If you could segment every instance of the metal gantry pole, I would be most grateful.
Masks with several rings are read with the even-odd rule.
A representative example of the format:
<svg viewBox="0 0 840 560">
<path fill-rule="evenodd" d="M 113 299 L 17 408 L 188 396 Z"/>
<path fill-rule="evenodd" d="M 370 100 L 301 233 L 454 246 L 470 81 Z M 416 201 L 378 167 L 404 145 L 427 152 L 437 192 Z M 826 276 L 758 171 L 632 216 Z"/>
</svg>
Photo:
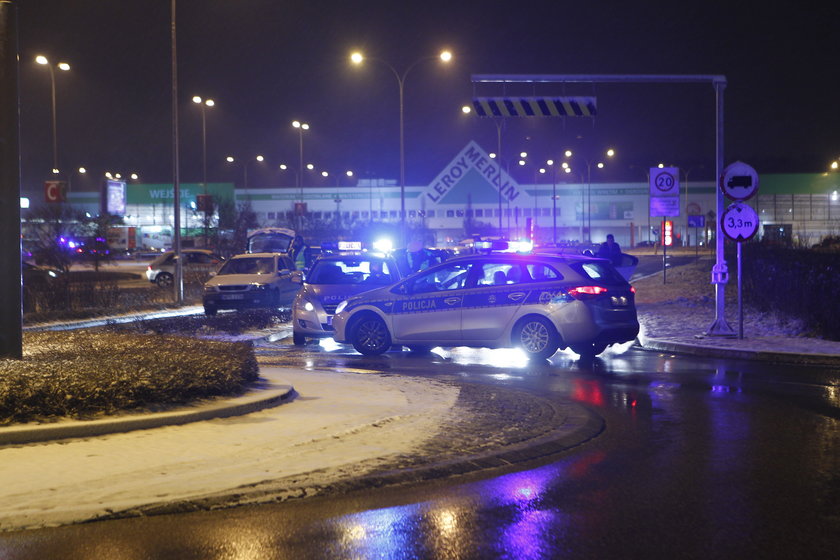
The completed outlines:
<svg viewBox="0 0 840 560">
<path fill-rule="evenodd" d="M 715 319 L 706 332 L 706 335 L 730 337 L 735 336 L 735 332 L 725 319 L 725 288 L 728 281 L 728 270 L 725 258 L 725 241 L 722 229 L 721 218 L 724 212 L 724 194 L 721 188 L 716 188 L 716 214 L 715 218 L 716 226 L 716 261 L 712 271 L 712 282 L 715 287 Z M 724 139 L 723 132 L 724 110 L 724 101 L 723 94 L 726 84 L 725 80 L 718 80 L 713 83 L 715 89 L 716 105 L 716 169 L 715 178 L 717 182 L 722 175 L 724 166 Z"/>
</svg>

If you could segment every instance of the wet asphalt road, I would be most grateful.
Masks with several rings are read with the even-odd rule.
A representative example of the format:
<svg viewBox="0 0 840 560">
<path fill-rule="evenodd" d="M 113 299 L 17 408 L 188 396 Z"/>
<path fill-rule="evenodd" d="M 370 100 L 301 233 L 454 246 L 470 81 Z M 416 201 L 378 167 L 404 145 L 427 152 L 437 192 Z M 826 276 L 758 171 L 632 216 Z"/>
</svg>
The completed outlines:
<svg viewBox="0 0 840 560">
<path fill-rule="evenodd" d="M 374 359 L 362 357 L 343 347 L 309 346 L 302 351 L 280 343 L 276 349 L 259 350 L 276 363 L 316 368 L 372 369 L 405 375 L 425 375 L 457 383 L 477 383 L 535 392 L 552 399 L 580 402 L 605 419 L 607 429 L 592 441 L 538 463 L 447 478 L 408 487 L 372 488 L 346 495 L 215 511 L 100 522 L 77 526 L 0 535 L 0 558 L 225 558 L 836 558 L 840 537 L 840 370 L 670 356 L 633 349 L 584 364 L 563 353 L 542 364 L 523 364 L 515 353 L 502 350 L 463 350 L 419 356 L 398 352 Z"/>
</svg>

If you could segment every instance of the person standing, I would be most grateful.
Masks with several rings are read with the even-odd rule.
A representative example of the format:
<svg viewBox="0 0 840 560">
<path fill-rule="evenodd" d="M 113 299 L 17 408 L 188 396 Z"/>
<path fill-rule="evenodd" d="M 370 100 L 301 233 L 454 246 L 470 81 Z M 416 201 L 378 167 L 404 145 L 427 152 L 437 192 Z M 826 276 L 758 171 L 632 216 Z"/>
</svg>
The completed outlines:
<svg viewBox="0 0 840 560">
<path fill-rule="evenodd" d="M 596 255 L 598 257 L 608 259 L 615 266 L 620 266 L 622 258 L 622 252 L 620 246 L 615 240 L 613 234 L 607 234 L 605 242 L 601 244 Z"/>
</svg>

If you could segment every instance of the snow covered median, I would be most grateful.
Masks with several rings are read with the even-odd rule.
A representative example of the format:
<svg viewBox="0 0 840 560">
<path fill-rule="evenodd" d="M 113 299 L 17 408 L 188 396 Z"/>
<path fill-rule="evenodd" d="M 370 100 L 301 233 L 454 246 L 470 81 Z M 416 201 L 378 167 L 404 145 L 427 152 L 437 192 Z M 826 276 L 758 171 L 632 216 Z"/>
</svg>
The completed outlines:
<svg viewBox="0 0 840 560">
<path fill-rule="evenodd" d="M 282 376 L 293 385 L 300 396 L 286 405 L 243 416 L 58 443 L 34 444 L 0 449 L 0 531 L 73 523 L 119 512 L 238 492 L 271 481 L 300 493 L 347 478 L 365 475 L 412 451 L 437 435 L 440 424 L 454 414 L 459 388 L 431 380 L 367 373 L 343 373 L 282 370 Z"/>
</svg>

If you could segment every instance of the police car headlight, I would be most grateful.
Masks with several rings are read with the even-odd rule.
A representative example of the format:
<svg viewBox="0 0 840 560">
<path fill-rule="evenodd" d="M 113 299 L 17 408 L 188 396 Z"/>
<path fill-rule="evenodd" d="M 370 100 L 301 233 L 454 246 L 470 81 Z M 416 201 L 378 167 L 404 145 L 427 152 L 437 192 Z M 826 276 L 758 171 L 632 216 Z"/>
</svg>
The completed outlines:
<svg viewBox="0 0 840 560">
<path fill-rule="evenodd" d="M 314 305 L 309 301 L 306 301 L 303 306 L 304 310 L 308 311 L 309 312 L 313 312 L 315 309 Z"/>
<path fill-rule="evenodd" d="M 336 308 L 335 313 L 337 314 L 342 312 L 347 306 L 347 300 L 345 300 L 338 304 Z"/>
</svg>

